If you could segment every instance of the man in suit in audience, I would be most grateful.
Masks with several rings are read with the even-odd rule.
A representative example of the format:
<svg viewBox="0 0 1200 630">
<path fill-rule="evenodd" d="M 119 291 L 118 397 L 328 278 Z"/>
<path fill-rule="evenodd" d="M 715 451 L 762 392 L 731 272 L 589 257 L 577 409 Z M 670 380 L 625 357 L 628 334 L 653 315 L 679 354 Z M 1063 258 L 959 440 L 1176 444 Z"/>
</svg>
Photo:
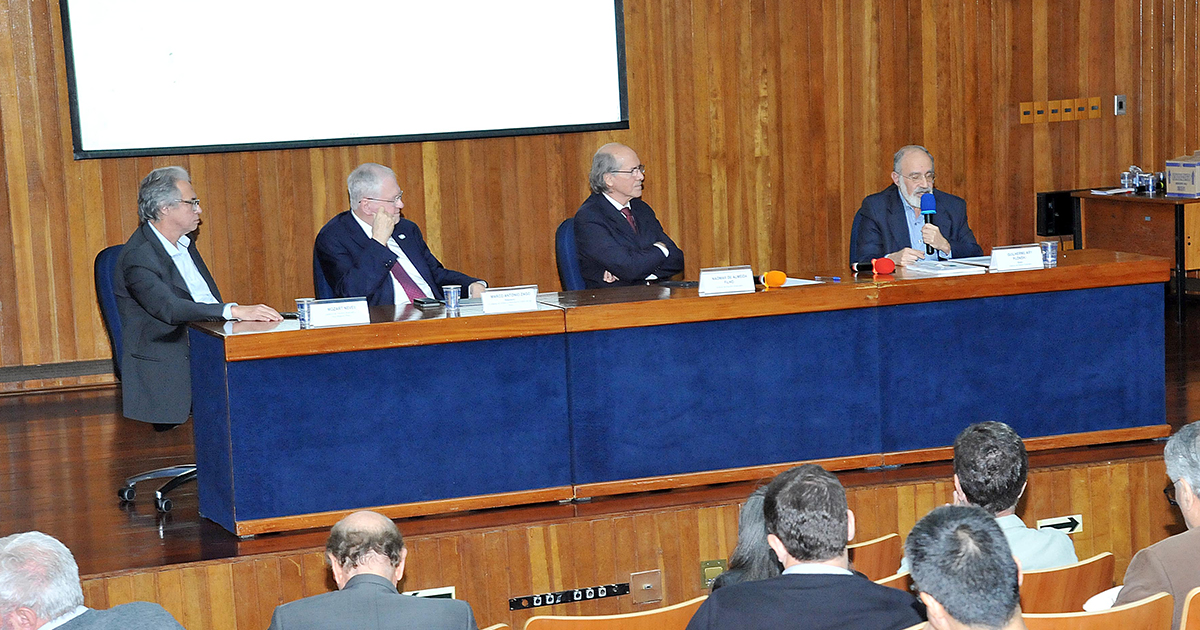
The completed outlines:
<svg viewBox="0 0 1200 630">
<path fill-rule="evenodd" d="M 1172 629 L 1178 630 L 1187 593 L 1192 589 L 1200 586 L 1200 494 L 1200 423 L 1192 423 L 1184 426 L 1168 440 L 1164 452 L 1166 472 L 1172 484 L 1169 488 L 1174 497 L 1171 502 L 1178 506 L 1183 516 L 1188 531 L 1170 537 L 1137 552 L 1131 561 L 1124 576 L 1124 584 L 1116 600 L 1115 605 L 1130 603 L 1160 592 L 1169 592 L 1174 599 L 1175 607 Z"/>
<path fill-rule="evenodd" d="M 379 164 L 367 163 L 359 166 L 348 176 L 347 183 L 351 209 L 334 216 L 321 230 L 316 238 L 314 254 L 325 279 L 336 297 L 366 297 L 369 305 L 404 305 L 422 297 L 444 299 L 443 285 L 460 285 L 464 297 L 478 297 L 488 285 L 483 281 L 444 267 L 428 248 L 417 225 L 403 216 L 402 192 L 392 169 Z"/>
<path fill-rule="evenodd" d="M 912 560 L 912 579 L 926 608 L 929 627 L 933 630 L 1021 630 L 1025 629 L 1020 608 L 1020 570 L 1011 553 L 1005 537 L 992 515 L 980 508 L 968 506 L 942 506 L 927 514 L 910 532 L 905 544 L 906 556 Z"/>
<path fill-rule="evenodd" d="M 934 254 L 927 256 L 933 260 L 981 256 L 982 251 L 968 225 L 965 202 L 962 198 L 934 189 L 934 162 L 930 152 L 920 145 L 907 145 L 894 153 L 892 178 L 893 184 L 882 191 L 868 196 L 863 201 L 857 217 L 859 222 L 856 250 L 851 252 L 851 263 L 868 261 L 887 256 L 900 267 L 927 258 L 926 246 L 933 246 Z M 926 224 L 921 213 L 921 195 L 932 192 L 936 203 L 936 214 L 931 215 L 931 222 Z"/>
<path fill-rule="evenodd" d="M 611 143 L 603 146 L 594 154 L 589 180 L 592 193 L 575 214 L 574 229 L 582 275 L 588 288 L 644 284 L 648 280 L 664 279 L 682 272 L 684 265 L 684 254 L 666 234 L 650 206 L 640 199 L 645 178 L 645 168 L 634 151 L 626 145 Z"/>
<path fill-rule="evenodd" d="M 775 578 L 734 584 L 714 591 L 699 608 L 688 625 L 689 630 L 739 629 L 744 630 L 787 628 L 801 629 L 852 628 L 862 630 L 907 628 L 923 621 L 918 602 L 908 593 L 873 583 L 864 576 L 850 570 L 846 545 L 854 534 L 854 515 L 848 508 L 844 489 L 835 476 L 815 465 L 806 464 L 782 473 L 768 485 L 764 503 L 768 542 L 784 567 L 783 574 Z"/>
<path fill-rule="evenodd" d="M 41 628 L 54 628 L 58 630 L 182 630 L 182 626 L 158 604 L 147 602 L 132 602 L 104 610 L 96 610 L 85 607 L 77 564 L 70 550 L 54 538 L 40 532 L 32 531 L 0 538 L 0 629 L 35 630 Z"/>
<path fill-rule="evenodd" d="M 123 351 L 120 359 L 124 416 L 153 424 L 161 431 L 186 422 L 191 410 L 190 364 L 188 355 L 187 322 L 221 320 L 281 321 L 279 313 L 267 305 L 242 306 L 235 303 L 221 303 L 220 293 L 196 247 L 194 237 L 200 223 L 201 206 L 185 169 L 174 166 L 155 169 L 142 180 L 138 194 L 138 213 L 141 224 L 125 244 L 116 263 L 114 289 L 122 326 Z"/>
<path fill-rule="evenodd" d="M 1020 562 L 1023 570 L 1031 571 L 1058 567 L 1074 563 L 1078 560 L 1071 537 L 1055 529 L 1040 530 L 1028 528 L 1020 517 L 1015 514 L 1017 505 L 1027 486 L 1028 456 L 1022 439 L 1011 427 L 1001 422 L 981 422 L 969 426 L 957 436 L 954 445 L 954 504 L 978 506 L 992 514 L 1003 531 L 1012 552 Z M 908 557 L 902 560 L 900 571 L 909 570 Z"/>
<path fill-rule="evenodd" d="M 277 606 L 268 630 L 477 630 L 471 606 L 462 600 L 432 599 L 401 595 L 396 587 L 403 575 L 407 553 L 401 534 L 391 520 L 375 512 L 359 511 L 344 518 L 332 528 L 326 547 L 326 554 L 339 590 L 309 597 Z"/>
</svg>

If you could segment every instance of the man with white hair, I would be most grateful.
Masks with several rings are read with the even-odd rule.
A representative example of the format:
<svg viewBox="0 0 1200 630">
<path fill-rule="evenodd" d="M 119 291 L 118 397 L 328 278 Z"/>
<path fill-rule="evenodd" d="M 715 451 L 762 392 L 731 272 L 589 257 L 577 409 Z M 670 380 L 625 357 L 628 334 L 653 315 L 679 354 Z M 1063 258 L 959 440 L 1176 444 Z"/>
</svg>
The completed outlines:
<svg viewBox="0 0 1200 630">
<path fill-rule="evenodd" d="M 1188 591 L 1200 585 L 1200 487 L 1200 423 L 1193 423 L 1184 426 L 1168 440 L 1164 452 L 1166 472 L 1172 484 L 1164 490 L 1168 501 L 1180 508 L 1188 531 L 1168 538 L 1139 551 L 1132 559 L 1125 574 L 1123 586 L 1114 605 L 1130 603 L 1160 592 L 1168 592 L 1174 598 L 1175 608 L 1172 628 L 1178 630 L 1180 623 L 1182 610 Z"/>
<path fill-rule="evenodd" d="M 0 538 L 0 628 L 20 630 L 104 630 L 182 630 L 182 626 L 165 610 L 157 604 L 146 602 L 134 602 L 117 606 L 107 610 L 95 610 L 85 607 L 77 565 L 70 550 L 54 538 L 40 532 L 32 531 Z"/>
</svg>

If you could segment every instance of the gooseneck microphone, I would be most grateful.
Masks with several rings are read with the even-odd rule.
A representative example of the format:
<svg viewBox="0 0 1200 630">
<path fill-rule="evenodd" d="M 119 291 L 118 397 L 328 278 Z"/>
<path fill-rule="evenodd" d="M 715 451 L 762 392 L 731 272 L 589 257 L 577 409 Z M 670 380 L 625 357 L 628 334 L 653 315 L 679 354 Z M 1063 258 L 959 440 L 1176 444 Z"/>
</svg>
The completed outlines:
<svg viewBox="0 0 1200 630">
<path fill-rule="evenodd" d="M 933 193 L 924 193 L 920 199 L 920 208 L 925 224 L 931 224 L 932 214 L 936 214 L 936 201 Z M 934 250 L 933 245 L 926 243 L 926 254 L 930 255 L 934 254 Z"/>
<path fill-rule="evenodd" d="M 869 272 L 879 274 L 889 274 L 895 272 L 895 264 L 892 259 L 884 257 L 873 259 L 869 262 L 864 262 L 854 263 L 850 266 L 855 273 L 862 273 Z"/>
</svg>

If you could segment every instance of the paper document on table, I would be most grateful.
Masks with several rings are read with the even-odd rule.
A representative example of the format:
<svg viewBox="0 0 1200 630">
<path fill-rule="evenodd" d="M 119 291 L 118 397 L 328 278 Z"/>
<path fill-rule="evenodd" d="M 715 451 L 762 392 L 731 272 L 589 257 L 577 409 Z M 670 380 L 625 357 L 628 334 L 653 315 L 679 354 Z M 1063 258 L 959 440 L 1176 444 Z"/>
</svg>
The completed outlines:
<svg viewBox="0 0 1200 630">
<path fill-rule="evenodd" d="M 991 261 L 991 256 L 975 256 L 977 257 L 957 258 L 953 260 L 954 262 L 987 268 L 990 267 Z"/>
<path fill-rule="evenodd" d="M 1093 194 L 1102 195 L 1112 195 L 1130 193 L 1136 192 L 1134 188 L 1117 188 L 1115 189 L 1107 189 L 1103 190 L 1099 189 L 1093 189 L 1089 192 Z"/>
<path fill-rule="evenodd" d="M 973 265 L 964 264 L 954 261 L 940 261 L 920 260 L 903 267 L 905 277 L 941 277 L 980 274 L 986 273 L 987 269 Z"/>
<path fill-rule="evenodd" d="M 793 278 L 788 277 L 783 285 L 784 288 L 789 287 L 817 284 L 822 284 L 823 282 L 812 280 Z"/>
</svg>

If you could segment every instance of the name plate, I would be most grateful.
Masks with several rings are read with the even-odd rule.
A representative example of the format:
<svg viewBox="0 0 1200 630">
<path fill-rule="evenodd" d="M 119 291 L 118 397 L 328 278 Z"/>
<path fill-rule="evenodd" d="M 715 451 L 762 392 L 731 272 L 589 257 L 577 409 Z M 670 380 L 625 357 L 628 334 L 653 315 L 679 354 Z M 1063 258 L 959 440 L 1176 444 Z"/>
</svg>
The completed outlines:
<svg viewBox="0 0 1200 630">
<path fill-rule="evenodd" d="M 485 289 L 482 295 L 482 306 L 485 314 L 492 314 L 531 311 L 538 309 L 537 298 L 538 290 L 537 285 L 524 285 L 512 287 L 490 288 Z"/>
<path fill-rule="evenodd" d="M 700 269 L 699 296 L 707 296 L 746 293 L 755 293 L 753 274 L 750 265 Z"/>
<path fill-rule="evenodd" d="M 991 253 L 990 270 L 1003 272 L 1008 271 L 1031 270 L 1044 268 L 1040 247 L 1036 244 L 1020 245 L 993 248 Z"/>
<path fill-rule="evenodd" d="M 357 297 L 355 298 L 338 298 L 312 301 L 310 305 L 309 317 L 310 327 L 325 327 L 370 324 L 370 319 L 366 297 Z"/>
</svg>

